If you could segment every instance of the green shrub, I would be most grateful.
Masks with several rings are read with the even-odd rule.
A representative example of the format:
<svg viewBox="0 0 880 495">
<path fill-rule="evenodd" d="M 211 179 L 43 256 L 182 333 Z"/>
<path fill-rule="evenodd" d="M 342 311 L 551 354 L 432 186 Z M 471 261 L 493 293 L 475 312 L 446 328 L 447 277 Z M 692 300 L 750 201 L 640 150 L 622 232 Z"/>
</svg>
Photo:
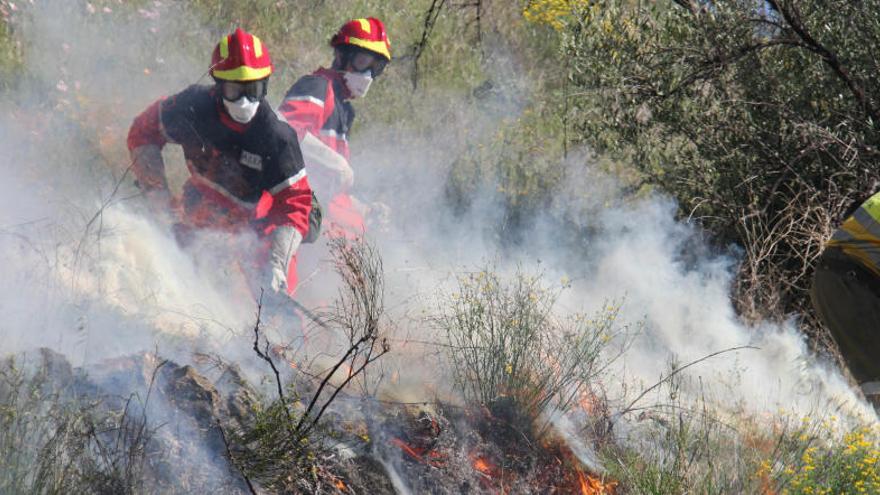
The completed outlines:
<svg viewBox="0 0 880 495">
<path fill-rule="evenodd" d="M 13 28 L 13 13 L 9 4 L 6 0 L 0 0 L 0 94 L 12 88 L 16 81 L 20 78 L 23 67 L 22 53 L 20 40 L 16 38 Z"/>
<path fill-rule="evenodd" d="M 539 438 L 545 430 L 534 423 L 542 416 L 554 411 L 566 412 L 576 403 L 602 373 L 607 363 L 603 350 L 613 337 L 626 328 L 617 326 L 618 306 L 604 308 L 591 318 L 578 314 L 561 317 L 554 312 L 559 292 L 542 287 L 538 277 L 518 273 L 509 280 L 504 280 L 490 269 L 459 276 L 457 292 L 443 299 L 438 322 L 450 341 L 449 356 L 456 388 L 468 403 L 486 405 L 492 413 L 509 415 L 517 426 Z M 513 409 L 501 414 L 495 406 Z"/>
<path fill-rule="evenodd" d="M 132 396 L 118 408 L 109 407 L 100 399 L 85 400 L 70 395 L 73 376 L 51 366 L 49 359 L 28 370 L 10 357 L 0 362 L 0 493 L 22 494 L 113 493 L 125 494 L 142 492 L 144 487 L 144 469 L 147 456 L 147 447 L 153 434 L 140 410 L 145 406 Z"/>
<path fill-rule="evenodd" d="M 602 450 L 602 458 L 610 477 L 619 481 L 626 493 L 660 495 L 757 493 L 764 494 L 835 494 L 880 493 L 879 431 L 864 419 L 850 418 L 842 425 L 835 416 L 818 420 L 808 417 L 795 417 L 784 411 L 758 416 L 742 410 L 727 411 L 715 405 L 704 396 L 695 401 L 685 401 L 680 391 L 685 379 L 680 375 L 675 375 L 661 386 L 662 393 L 656 403 L 627 411 L 630 421 L 625 433 L 618 432 L 618 440 Z"/>
<path fill-rule="evenodd" d="M 661 187 L 680 202 L 681 214 L 710 228 L 719 244 L 737 243 L 744 248 L 744 260 L 735 293 L 739 309 L 748 318 L 785 318 L 794 311 L 809 312 L 807 293 L 813 263 L 844 209 L 870 189 L 878 163 L 877 109 L 880 93 L 874 81 L 879 68 L 875 54 L 880 47 L 880 24 L 873 13 L 874 1 L 831 5 L 823 2 L 756 2 L 748 0 L 706 3 L 693 1 L 633 2 L 621 0 L 596 4 L 582 11 L 578 22 L 570 23 L 563 37 L 576 112 L 571 116 L 581 141 L 627 161 L 640 170 L 645 183 Z"/>
</svg>

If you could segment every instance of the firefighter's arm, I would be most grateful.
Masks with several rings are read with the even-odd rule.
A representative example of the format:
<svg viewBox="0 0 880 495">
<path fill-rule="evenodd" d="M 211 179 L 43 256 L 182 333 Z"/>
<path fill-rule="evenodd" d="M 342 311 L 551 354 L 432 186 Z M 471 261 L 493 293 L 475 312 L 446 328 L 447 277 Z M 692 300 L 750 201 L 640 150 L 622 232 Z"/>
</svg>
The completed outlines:
<svg viewBox="0 0 880 495">
<path fill-rule="evenodd" d="M 132 161 L 132 170 L 137 180 L 139 187 L 147 191 L 168 189 L 165 173 L 165 165 L 160 151 L 167 141 L 163 133 L 160 120 L 162 99 L 150 105 L 146 110 L 136 117 L 128 133 L 127 144 Z"/>
<path fill-rule="evenodd" d="M 279 152 L 276 165 L 267 171 L 266 192 L 272 196 L 271 206 L 263 222 L 263 233 L 269 236 L 271 241 L 268 276 L 270 280 L 265 284 L 276 292 L 286 288 L 288 269 L 291 261 L 304 237 L 309 235 L 313 196 L 304 165 L 302 153 L 298 144 L 296 134 L 288 127 L 284 126 L 281 131 L 283 143 Z"/>
<path fill-rule="evenodd" d="M 316 167 L 328 172 L 331 175 L 337 178 L 339 189 L 343 190 L 347 190 L 351 188 L 353 183 L 353 171 L 345 157 L 329 147 L 311 133 L 307 132 L 301 139 L 300 144 L 305 162 L 309 164 L 311 169 Z"/>
<path fill-rule="evenodd" d="M 272 196 L 272 206 L 268 214 L 264 233 L 268 235 L 270 239 L 269 265 L 265 285 L 277 292 L 285 290 L 287 286 L 287 276 L 290 263 L 303 239 L 309 233 L 309 217 L 312 205 L 312 194 L 303 168 L 300 173 L 284 182 L 269 192 Z"/>
<path fill-rule="evenodd" d="M 318 134 L 333 110 L 333 100 L 327 101 L 328 81 L 321 77 L 310 75 L 298 80 L 289 90 L 278 109 L 279 112 L 286 122 L 296 131 L 297 137 L 301 140 L 309 133 Z"/>
</svg>

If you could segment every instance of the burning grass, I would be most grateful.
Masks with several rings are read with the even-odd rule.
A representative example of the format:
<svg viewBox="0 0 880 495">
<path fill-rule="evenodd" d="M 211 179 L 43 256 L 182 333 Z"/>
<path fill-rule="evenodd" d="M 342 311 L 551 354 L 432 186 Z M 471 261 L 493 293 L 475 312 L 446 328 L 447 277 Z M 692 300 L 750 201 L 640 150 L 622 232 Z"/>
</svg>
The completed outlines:
<svg viewBox="0 0 880 495">
<path fill-rule="evenodd" d="M 438 321 L 448 338 L 450 345 L 448 354 L 456 387 L 468 403 L 485 405 L 494 417 L 502 418 L 531 439 L 536 441 L 546 432 L 550 413 L 566 413 L 592 393 L 591 387 L 602 374 L 611 360 L 603 351 L 615 336 L 628 333 L 629 327 L 617 322 L 620 305 L 610 305 L 591 317 L 581 314 L 559 317 L 555 311 L 559 291 L 545 288 L 539 277 L 518 273 L 509 280 L 504 280 L 490 269 L 459 277 L 458 292 L 448 296 L 443 302 Z"/>
<path fill-rule="evenodd" d="M 333 476 L 318 477 L 314 474 L 321 467 L 317 459 L 323 452 L 322 442 L 328 434 L 320 422 L 339 396 L 351 383 L 361 380 L 363 388 L 367 388 L 365 370 L 390 350 L 382 332 L 384 301 L 382 263 L 376 251 L 363 241 L 338 238 L 330 242 L 337 272 L 342 282 L 334 312 L 314 322 L 329 332 L 338 332 L 347 338 L 344 350 L 329 369 L 316 375 L 311 373 L 296 377 L 285 387 L 273 355 L 276 348 L 261 332 L 260 311 L 254 329 L 254 351 L 273 371 L 277 388 L 277 397 L 256 404 L 252 415 L 242 427 L 230 429 L 223 436 L 229 461 L 239 470 L 252 492 L 256 492 L 254 484 L 279 492 L 302 491 L 319 491 L 323 483 L 340 489 L 345 486 L 343 481 Z M 301 397 L 299 391 L 303 384 L 310 395 Z"/>
</svg>

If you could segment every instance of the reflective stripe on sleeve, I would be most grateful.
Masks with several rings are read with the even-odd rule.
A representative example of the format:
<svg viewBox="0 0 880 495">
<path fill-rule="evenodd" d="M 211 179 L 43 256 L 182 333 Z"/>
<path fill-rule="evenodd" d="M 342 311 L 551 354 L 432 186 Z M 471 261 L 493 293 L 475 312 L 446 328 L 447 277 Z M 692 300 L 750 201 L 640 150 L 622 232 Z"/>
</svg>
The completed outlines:
<svg viewBox="0 0 880 495">
<path fill-rule="evenodd" d="M 320 129 L 320 136 L 326 136 L 341 140 L 347 142 L 347 138 L 346 134 L 342 133 L 341 134 L 332 129 Z"/>
<path fill-rule="evenodd" d="M 280 192 L 286 188 L 296 183 L 307 176 L 306 171 L 304 167 L 302 170 L 293 176 L 282 181 L 276 185 L 269 189 L 269 193 L 273 196 Z"/>
<path fill-rule="evenodd" d="M 162 109 L 164 100 L 159 102 L 158 109 L 158 126 L 161 134 L 167 141 L 171 143 L 178 144 L 175 140 L 171 138 L 166 129 L 163 123 L 162 114 Z"/>
<path fill-rule="evenodd" d="M 247 202 L 235 196 L 227 190 L 218 184 L 209 180 L 206 178 L 194 172 L 191 177 L 195 182 L 210 189 L 239 206 L 246 209 L 255 209 L 256 203 Z"/>
</svg>

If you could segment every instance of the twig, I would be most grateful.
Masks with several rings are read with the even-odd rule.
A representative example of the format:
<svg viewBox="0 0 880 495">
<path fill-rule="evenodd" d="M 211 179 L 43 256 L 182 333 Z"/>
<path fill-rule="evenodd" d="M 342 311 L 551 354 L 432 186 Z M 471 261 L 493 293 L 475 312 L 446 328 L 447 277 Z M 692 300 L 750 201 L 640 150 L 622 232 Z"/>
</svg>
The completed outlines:
<svg viewBox="0 0 880 495">
<path fill-rule="evenodd" d="M 253 349 L 261 359 L 265 360 L 270 366 L 275 376 L 278 395 L 281 401 L 288 419 L 289 420 L 293 420 L 285 398 L 283 390 L 283 387 L 279 372 L 270 356 L 259 349 L 259 331 L 260 327 L 263 296 L 263 290 L 261 289 L 260 297 L 258 302 L 256 322 L 254 328 L 254 333 L 255 337 L 254 342 Z M 267 351 L 268 353 L 268 339 L 267 342 Z"/>
<path fill-rule="evenodd" d="M 412 84 L 414 91 L 418 86 L 418 65 L 420 58 L 427 46 L 431 34 L 438 18 L 447 0 L 432 0 L 431 5 L 425 15 L 422 35 L 420 41 L 413 47 L 411 56 L 413 60 Z"/>
<path fill-rule="evenodd" d="M 760 349 L 755 346 L 746 345 L 726 349 L 709 354 L 687 364 L 674 370 L 657 382 L 646 389 L 640 394 L 625 408 L 618 414 L 618 418 L 634 410 L 633 406 L 646 395 L 653 390 L 657 388 L 682 371 L 690 367 L 716 356 L 730 352 L 747 349 Z"/>
<path fill-rule="evenodd" d="M 226 453 L 232 465 L 239 473 L 245 482 L 249 490 L 252 495 L 258 495 L 250 479 L 240 467 L 234 457 L 224 430 L 218 417 L 214 417 L 215 421 L 219 431 L 220 435 L 225 447 Z"/>
</svg>

